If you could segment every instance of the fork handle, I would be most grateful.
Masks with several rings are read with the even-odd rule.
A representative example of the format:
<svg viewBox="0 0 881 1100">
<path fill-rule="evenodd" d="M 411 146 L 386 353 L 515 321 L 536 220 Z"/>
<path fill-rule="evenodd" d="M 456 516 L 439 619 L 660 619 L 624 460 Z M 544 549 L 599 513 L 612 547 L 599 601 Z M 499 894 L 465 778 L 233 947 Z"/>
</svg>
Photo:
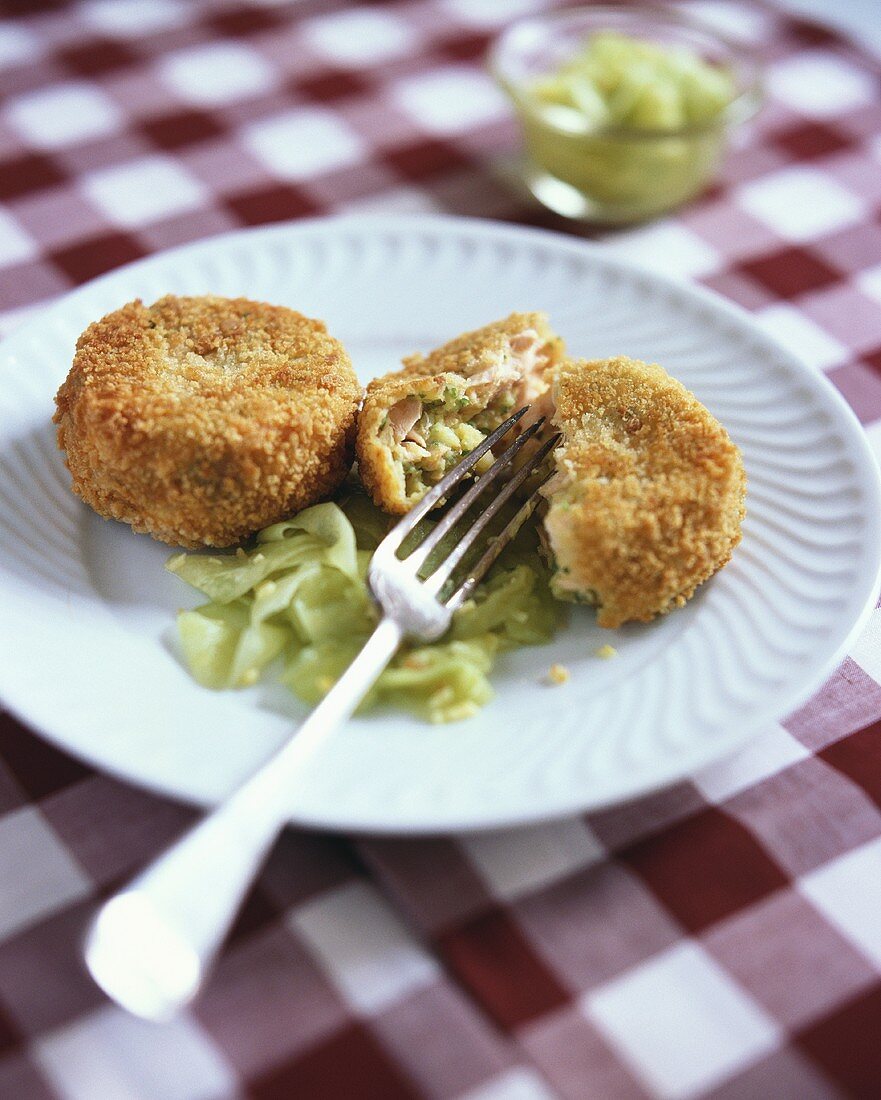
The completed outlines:
<svg viewBox="0 0 881 1100">
<path fill-rule="evenodd" d="M 288 817 L 293 786 L 313 754 L 352 713 L 398 649 L 404 633 L 394 620 L 384 617 L 342 677 L 285 744 L 241 786 L 100 909 L 86 936 L 85 961 L 94 980 L 115 1002 L 146 1019 L 167 1020 L 195 996 L 248 889 Z"/>
</svg>

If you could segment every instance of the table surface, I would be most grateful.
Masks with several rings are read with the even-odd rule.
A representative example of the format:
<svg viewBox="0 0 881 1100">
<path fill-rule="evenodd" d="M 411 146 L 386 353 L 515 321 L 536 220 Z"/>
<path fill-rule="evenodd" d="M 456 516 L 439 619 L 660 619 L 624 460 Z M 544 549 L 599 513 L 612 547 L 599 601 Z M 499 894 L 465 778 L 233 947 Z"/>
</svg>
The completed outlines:
<svg viewBox="0 0 881 1100">
<path fill-rule="evenodd" d="M 285 833 L 238 920 L 210 987 L 193 1009 L 168 1026 L 143 1024 L 108 1004 L 83 973 L 77 950 L 90 909 L 193 820 L 193 811 L 111 780 L 50 748 L 7 715 L 0 718 L 0 1097 L 202 1100 L 231 1097 L 467 1097 L 478 1100 L 614 1097 L 821 1098 L 881 1092 L 881 611 L 815 699 L 728 761 L 635 804 L 520 831 L 416 841 Z M 77 5 L 27 5 L 0 29 L 0 305 L 9 326 L 38 304 L 107 269 L 159 249 L 236 227 L 334 211 L 442 211 L 505 219 L 573 231 L 511 191 L 499 166 L 517 146 L 515 124 L 481 66 L 487 42 L 510 15 L 542 7 L 541 0 L 413 0 L 353 7 L 337 2 L 93 0 Z M 875 61 L 818 25 L 755 6 L 732 9 L 716 2 L 691 5 L 758 42 L 768 64 L 768 105 L 710 193 L 675 217 L 603 237 L 607 249 L 713 288 L 751 311 L 759 324 L 839 386 L 881 453 L 881 84 Z"/>
<path fill-rule="evenodd" d="M 881 57 L 881 24 L 877 0 L 839 0 L 831 6 L 827 0 L 776 0 L 777 6 L 789 13 L 825 22 L 839 30 L 877 55 Z"/>
</svg>

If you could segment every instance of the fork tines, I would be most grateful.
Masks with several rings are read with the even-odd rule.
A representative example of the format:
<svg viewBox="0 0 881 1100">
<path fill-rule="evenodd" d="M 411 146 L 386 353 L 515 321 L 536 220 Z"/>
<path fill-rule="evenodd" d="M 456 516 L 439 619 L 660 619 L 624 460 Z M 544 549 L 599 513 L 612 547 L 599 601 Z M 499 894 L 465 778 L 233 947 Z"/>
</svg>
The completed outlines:
<svg viewBox="0 0 881 1100">
<path fill-rule="evenodd" d="M 543 427 L 545 420 L 541 418 L 524 431 L 494 462 L 453 505 L 423 541 L 400 563 L 414 576 L 446 534 L 460 521 L 483 493 L 509 473 L 516 457 L 524 447 Z M 541 465 L 547 455 L 558 443 L 561 437 L 557 434 L 550 438 L 506 480 L 487 506 L 466 530 L 446 558 L 435 567 L 423 582 L 425 590 L 437 595 L 478 537 L 520 487 Z M 448 472 L 396 526 L 386 538 L 383 549 L 393 554 L 416 525 L 429 511 L 445 499 L 477 462 L 509 432 L 528 410 L 528 405 L 518 410 Z M 539 491 L 551 475 L 550 470 L 523 502 L 518 510 L 489 542 L 484 552 L 452 594 L 441 602 L 453 611 L 465 601 L 540 501 Z"/>
</svg>

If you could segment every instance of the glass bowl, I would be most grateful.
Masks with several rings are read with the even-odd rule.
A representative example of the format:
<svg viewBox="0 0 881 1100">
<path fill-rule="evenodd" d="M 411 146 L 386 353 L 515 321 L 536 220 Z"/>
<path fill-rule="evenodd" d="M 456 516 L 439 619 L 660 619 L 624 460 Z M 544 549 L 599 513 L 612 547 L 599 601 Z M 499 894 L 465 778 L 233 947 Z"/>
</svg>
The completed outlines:
<svg viewBox="0 0 881 1100">
<path fill-rule="evenodd" d="M 564 217 L 604 224 L 625 224 L 648 219 L 676 207 L 700 193 L 714 177 L 724 155 L 732 129 L 758 111 L 762 96 L 759 64 L 749 49 L 691 18 L 669 10 L 645 6 L 613 5 L 572 9 L 515 23 L 498 38 L 489 55 L 489 66 L 496 80 L 511 98 L 521 122 L 526 153 L 524 180 L 539 202 Z M 726 67 L 734 81 L 735 95 L 711 122 L 663 131 L 605 125 L 595 126 L 579 111 L 542 102 L 530 93 L 529 86 L 537 77 L 550 74 L 571 57 L 592 32 L 610 30 L 661 44 L 688 48 L 707 61 Z"/>
</svg>

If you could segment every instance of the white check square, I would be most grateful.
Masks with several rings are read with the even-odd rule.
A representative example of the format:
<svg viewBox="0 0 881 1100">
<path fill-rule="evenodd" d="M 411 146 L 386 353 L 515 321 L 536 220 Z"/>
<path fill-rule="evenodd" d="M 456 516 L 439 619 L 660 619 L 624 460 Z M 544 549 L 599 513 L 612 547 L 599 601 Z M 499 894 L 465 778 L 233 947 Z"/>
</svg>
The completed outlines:
<svg viewBox="0 0 881 1100">
<path fill-rule="evenodd" d="M 770 21 L 768 14 L 751 5 L 744 5 L 726 0 L 681 0 L 673 6 L 688 17 L 695 18 L 730 36 L 751 41 L 760 41 L 768 34 Z"/>
<path fill-rule="evenodd" d="M 79 142 L 104 136 L 118 130 L 122 123 L 122 114 L 113 102 L 94 85 L 84 82 L 68 82 L 45 89 L 24 94 L 8 101 L 4 111 L 6 119 L 32 146 L 43 149 L 56 149 Z"/>
<path fill-rule="evenodd" d="M 544 6 L 541 0 L 443 0 L 443 5 L 457 20 L 472 25 L 484 27 L 505 23 L 516 17 L 523 16 L 539 10 Z"/>
<path fill-rule="evenodd" d="M 864 204 L 859 199 L 822 172 L 807 166 L 793 166 L 746 184 L 738 189 L 736 196 L 741 206 L 751 215 L 769 226 L 784 239 L 795 242 L 808 241 L 859 221 L 865 214 Z"/>
<path fill-rule="evenodd" d="M 832 118 L 854 108 L 873 102 L 876 95 L 875 81 L 870 75 L 835 54 L 819 50 L 798 54 L 770 66 L 766 74 L 768 88 L 774 98 L 803 114 L 819 118 Z"/>
<path fill-rule="evenodd" d="M 346 213 L 373 214 L 396 214 L 435 213 L 443 211 L 443 205 L 428 192 L 415 187 L 402 186 L 385 189 L 377 193 L 365 196 L 344 204 L 340 209 Z"/>
<path fill-rule="evenodd" d="M 9 20 L 5 20 L 0 37 L 0 70 L 29 61 L 36 60 L 43 52 L 40 39 L 19 23 Z"/>
<path fill-rule="evenodd" d="M 542 1078 L 535 1070 L 525 1067 L 516 1067 L 498 1075 L 490 1080 L 460 1096 L 458 1100 L 556 1100 L 556 1094 L 550 1090 Z"/>
<path fill-rule="evenodd" d="M 604 242 L 604 249 L 612 254 L 637 263 L 666 275 L 684 279 L 699 278 L 718 270 L 722 263 L 722 257 L 709 244 L 688 228 L 673 221 L 665 221 L 627 231 L 611 237 Z"/>
<path fill-rule="evenodd" d="M 810 366 L 822 371 L 841 363 L 850 357 L 850 352 L 845 346 L 799 311 L 783 302 L 765 308 L 754 315 L 756 320 L 765 332 Z"/>
<path fill-rule="evenodd" d="M 73 859 L 36 807 L 28 806 L 0 818 L 0 939 L 6 938 L 40 918 L 88 895 L 91 884 L 86 874 Z"/>
<path fill-rule="evenodd" d="M 201 185 L 174 161 L 157 155 L 106 168 L 85 176 L 80 183 L 88 198 L 118 225 L 134 228 L 198 207 L 206 200 L 206 194 Z"/>
<path fill-rule="evenodd" d="M 404 55 L 413 46 L 413 35 L 409 27 L 392 12 L 377 8 L 346 10 L 305 21 L 300 28 L 304 40 L 311 49 L 337 64 L 353 66 L 368 66 Z"/>
<path fill-rule="evenodd" d="M 0 206 L 0 268 L 34 258 L 39 253 L 39 249 L 35 241 L 23 230 L 15 219 Z"/>
<path fill-rule="evenodd" d="M 215 42 L 182 50 L 164 56 L 156 67 L 159 77 L 186 101 L 202 106 L 212 106 L 231 103 L 245 97 L 260 94 L 271 88 L 274 82 L 273 70 L 256 51 L 235 42 Z"/>
<path fill-rule="evenodd" d="M 187 21 L 190 17 L 189 6 L 176 0 L 89 0 L 78 9 L 78 13 L 91 26 L 108 35 L 125 38 L 153 33 L 171 28 Z"/>
<path fill-rule="evenodd" d="M 248 149 L 276 175 L 286 180 L 302 180 L 355 163 L 362 157 L 364 151 L 358 136 L 330 111 L 317 108 L 293 111 L 257 122 L 244 129 L 242 137 Z"/>
<path fill-rule="evenodd" d="M 98 1098 L 184 1100 L 230 1097 L 238 1094 L 234 1075 L 203 1031 L 191 1018 L 184 1016 L 162 1025 L 140 1020 L 117 1008 L 108 1006 L 39 1038 L 30 1048 L 32 1057 L 51 1082 L 61 1100 L 94 1100 Z"/>
<path fill-rule="evenodd" d="M 881 966 L 881 841 L 879 837 L 805 875 L 798 883 L 798 888 L 827 919 L 844 933 L 877 967 Z"/>
<path fill-rule="evenodd" d="M 602 1033 L 626 1058 L 654 1094 L 672 1100 L 704 1091 L 778 1044 L 780 1037 L 777 1026 L 715 963 L 695 942 L 683 942 L 582 998 L 583 1009 Z"/>
<path fill-rule="evenodd" d="M 867 296 L 873 299 L 881 304 L 881 263 L 876 266 L 865 270 L 857 275 L 855 282 L 859 290 Z"/>
<path fill-rule="evenodd" d="M 445 69 L 410 77 L 399 82 L 394 87 L 392 93 L 397 104 L 425 130 L 439 134 L 455 134 L 502 117 L 507 113 L 508 106 L 504 98 L 486 74 L 463 66 L 452 66 Z"/>
<path fill-rule="evenodd" d="M 810 752 L 782 726 L 775 723 L 732 757 L 704 768 L 692 777 L 692 781 L 708 800 L 719 803 L 784 770 L 791 765 L 810 756 Z"/>
<path fill-rule="evenodd" d="M 557 880 L 598 860 L 605 854 L 605 849 L 581 819 L 571 818 L 521 829 L 483 832 L 461 838 L 460 842 L 483 879 L 497 897 L 511 899 Z"/>
<path fill-rule="evenodd" d="M 355 882 L 331 891 L 293 910 L 287 919 L 290 927 L 322 966 L 329 979 L 352 1008 L 374 1014 L 395 1003 L 408 994 L 429 984 L 439 976 L 438 964 L 417 942 L 388 905 L 370 884 Z"/>
</svg>

